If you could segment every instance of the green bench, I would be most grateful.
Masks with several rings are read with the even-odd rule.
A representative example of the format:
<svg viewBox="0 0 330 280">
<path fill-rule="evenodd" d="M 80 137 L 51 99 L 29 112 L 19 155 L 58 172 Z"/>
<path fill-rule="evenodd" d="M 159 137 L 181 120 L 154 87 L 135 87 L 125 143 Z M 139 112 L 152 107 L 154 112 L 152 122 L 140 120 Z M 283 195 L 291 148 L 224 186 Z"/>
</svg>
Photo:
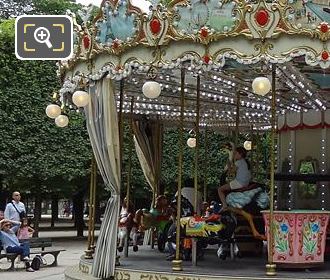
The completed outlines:
<svg viewBox="0 0 330 280">
<path fill-rule="evenodd" d="M 46 266 L 57 266 L 58 264 L 57 260 L 58 256 L 61 251 L 66 251 L 63 249 L 48 249 L 52 247 L 52 240 L 49 238 L 32 238 L 28 240 L 20 240 L 21 244 L 23 242 L 29 242 L 30 248 L 31 249 L 41 248 L 41 250 L 31 250 L 30 255 L 39 255 L 43 256 L 47 255 L 51 255 L 54 257 L 54 261 Z M 14 269 L 15 261 L 16 259 L 19 255 L 15 253 L 6 253 L 2 251 L 2 253 L 0 253 L 0 260 L 4 258 L 7 258 L 10 262 L 11 260 L 11 265 L 8 269 L 8 270 L 12 270 Z"/>
</svg>

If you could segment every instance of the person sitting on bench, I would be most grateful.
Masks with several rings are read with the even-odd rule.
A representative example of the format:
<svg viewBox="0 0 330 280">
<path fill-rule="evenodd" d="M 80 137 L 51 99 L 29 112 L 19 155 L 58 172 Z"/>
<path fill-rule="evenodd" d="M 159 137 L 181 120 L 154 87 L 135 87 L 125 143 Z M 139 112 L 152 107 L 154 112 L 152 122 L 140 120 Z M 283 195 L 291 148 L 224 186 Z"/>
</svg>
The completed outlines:
<svg viewBox="0 0 330 280">
<path fill-rule="evenodd" d="M 225 193 L 230 191 L 233 190 L 242 188 L 248 185 L 251 179 L 251 175 L 250 168 L 249 164 L 245 158 L 246 158 L 247 152 L 245 148 L 243 147 L 237 147 L 234 156 L 235 162 L 235 166 L 231 167 L 236 169 L 236 175 L 235 179 L 224 185 L 218 188 L 218 191 L 219 197 L 222 203 L 222 210 L 220 211 L 225 211 L 228 207 L 227 205 Z"/>
<path fill-rule="evenodd" d="M 21 223 L 19 222 L 2 219 L 0 222 L 0 240 L 4 249 L 7 253 L 11 253 L 18 254 L 21 256 L 21 260 L 25 262 L 26 266 L 26 270 L 29 272 L 33 272 L 34 270 L 30 267 L 29 260 L 30 251 L 29 244 L 27 243 L 20 244 L 20 243 L 15 233 L 20 225 Z"/>
</svg>

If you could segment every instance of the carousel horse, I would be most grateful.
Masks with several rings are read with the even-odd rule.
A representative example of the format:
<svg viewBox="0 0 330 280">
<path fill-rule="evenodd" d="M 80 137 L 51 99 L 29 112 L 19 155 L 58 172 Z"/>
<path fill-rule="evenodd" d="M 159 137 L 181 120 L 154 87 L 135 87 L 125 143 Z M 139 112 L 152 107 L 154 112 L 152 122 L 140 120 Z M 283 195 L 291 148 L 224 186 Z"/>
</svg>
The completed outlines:
<svg viewBox="0 0 330 280">
<path fill-rule="evenodd" d="M 259 233 L 255 226 L 252 213 L 260 213 L 260 210 L 266 209 L 269 205 L 269 199 L 264 186 L 261 184 L 253 182 L 251 181 L 249 185 L 240 189 L 232 190 L 228 193 L 226 197 L 226 201 L 228 206 L 228 210 L 235 214 L 239 215 L 245 218 L 248 222 L 252 232 L 252 235 L 257 239 L 266 240 L 266 237 L 262 234 Z M 234 173 L 229 166 L 234 166 L 234 157 L 235 145 L 231 142 L 226 144 L 223 148 L 228 154 L 228 162 L 220 178 L 220 185 L 224 185 L 226 181 L 230 180 L 231 178 L 235 177 Z"/>
<path fill-rule="evenodd" d="M 192 205 L 186 198 L 182 196 L 181 201 L 181 216 L 180 223 L 182 228 L 181 233 L 183 239 L 181 247 L 182 246 L 183 257 L 186 261 L 191 258 L 191 242 L 186 242 L 192 238 L 197 238 L 197 256 L 198 258 L 203 256 L 203 249 L 207 247 L 208 243 L 212 245 L 217 244 L 219 245 L 218 255 L 223 259 L 225 259 L 228 253 L 227 247 L 229 248 L 232 236 L 236 228 L 237 223 L 234 215 L 229 211 L 219 214 L 220 207 L 218 203 L 214 202 L 206 209 L 204 217 L 194 215 L 194 210 Z M 174 243 L 176 231 L 172 229 L 171 236 L 168 236 L 168 242 Z M 176 198 L 171 205 L 176 209 Z M 238 253 L 238 247 L 236 248 Z"/>
<path fill-rule="evenodd" d="M 127 200 L 125 197 L 123 204 L 121 208 L 119 219 L 118 236 L 119 241 L 118 246 L 118 252 L 122 252 L 126 241 L 128 236 L 132 239 L 133 243 L 133 250 L 134 252 L 138 251 L 138 244 L 137 246 L 138 238 L 137 226 L 134 220 L 134 214 L 130 210 L 127 204 Z"/>
<path fill-rule="evenodd" d="M 163 251 L 165 249 L 165 245 L 167 233 L 168 228 L 169 228 L 171 223 L 170 219 L 171 213 L 166 197 L 163 195 L 159 195 L 156 199 L 155 207 L 150 209 L 150 212 L 146 209 L 139 209 L 135 214 L 134 221 L 138 226 L 140 233 L 151 228 L 156 229 L 157 235 L 157 244 L 159 251 Z"/>
</svg>

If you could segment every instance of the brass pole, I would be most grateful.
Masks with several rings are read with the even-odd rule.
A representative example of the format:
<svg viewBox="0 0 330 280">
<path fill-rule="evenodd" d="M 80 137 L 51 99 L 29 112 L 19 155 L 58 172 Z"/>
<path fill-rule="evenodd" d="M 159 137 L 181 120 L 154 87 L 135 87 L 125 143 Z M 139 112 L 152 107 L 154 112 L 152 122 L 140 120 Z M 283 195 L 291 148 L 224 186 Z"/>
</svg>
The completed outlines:
<svg viewBox="0 0 330 280">
<path fill-rule="evenodd" d="M 200 77 L 198 74 L 197 79 L 197 102 L 196 107 L 197 105 L 196 112 L 196 129 L 195 127 L 196 139 L 195 155 L 194 164 L 194 205 L 195 213 L 199 214 L 201 213 L 197 213 L 198 205 L 198 170 L 199 146 L 200 137 L 199 134 L 200 114 Z"/>
<path fill-rule="evenodd" d="M 134 101 L 134 97 L 132 97 L 131 102 L 130 112 L 129 123 L 130 132 L 129 136 L 129 147 L 128 156 L 129 154 L 128 161 L 127 183 L 126 196 L 128 212 L 130 210 L 130 206 L 129 208 L 131 202 L 130 199 L 130 193 L 132 166 L 132 156 L 133 140 L 133 121 Z M 125 251 L 124 253 L 125 257 L 128 257 L 129 238 L 129 234 L 128 232 L 125 247 Z"/>
<path fill-rule="evenodd" d="M 177 205 L 176 228 L 176 249 L 175 260 L 172 261 L 172 271 L 182 271 L 182 261 L 180 258 L 180 232 L 181 224 L 180 226 L 181 210 L 181 196 L 182 180 L 183 158 L 183 140 L 184 134 L 183 136 L 184 122 L 184 100 L 185 78 L 185 70 L 183 67 L 181 70 L 181 94 L 180 103 L 181 107 L 180 114 L 179 140 L 179 147 L 178 170 L 178 178 Z"/>
<path fill-rule="evenodd" d="M 123 137 L 124 126 L 123 113 L 124 93 L 124 79 L 121 79 L 120 82 L 120 100 L 118 116 L 119 120 L 118 121 L 119 139 L 120 161 L 120 168 L 121 172 L 120 177 L 121 180 L 119 181 L 123 182 L 122 178 L 123 176 Z M 119 260 L 120 256 L 119 255 L 116 255 L 116 265 L 119 266 L 120 264 Z M 120 186 L 119 191 L 120 194 L 122 186 Z M 116 253 L 117 254 L 117 250 Z"/>
<path fill-rule="evenodd" d="M 95 226 L 96 208 L 95 210 L 96 204 L 96 197 L 97 179 L 97 165 L 95 159 L 96 158 L 93 158 L 92 171 L 93 172 L 92 181 L 93 191 L 92 189 L 93 194 L 92 201 L 91 213 L 89 214 L 92 221 L 91 234 L 91 248 L 94 254 L 95 246 Z"/>
<path fill-rule="evenodd" d="M 275 157 L 274 151 L 275 141 L 275 133 L 276 133 L 275 129 L 276 107 L 275 109 L 276 103 L 276 80 L 275 82 L 276 74 L 276 65 L 272 63 L 272 88 L 271 117 L 271 138 L 270 157 L 271 161 L 270 172 L 270 202 L 269 225 L 269 229 L 268 252 L 268 263 L 266 266 L 266 276 L 272 276 L 276 275 L 276 264 L 273 263 L 273 250 L 274 228 L 273 220 L 274 218 L 274 183 L 275 161 L 274 163 Z"/>
<path fill-rule="evenodd" d="M 253 125 L 251 125 L 251 134 L 250 139 L 251 143 L 250 158 L 252 162 L 252 164 L 250 164 L 250 171 L 252 175 L 253 173 L 253 165 L 254 167 L 253 159 L 255 154 L 254 151 L 253 147 L 254 143 L 254 138 Z"/>
<path fill-rule="evenodd" d="M 204 133 L 204 167 L 204 192 L 203 197 L 204 201 L 207 201 L 207 177 L 208 155 L 208 139 L 207 128 L 206 126 Z"/>
<path fill-rule="evenodd" d="M 120 166 L 122 171 L 123 157 L 123 136 L 124 127 L 123 112 L 124 94 L 124 79 L 123 79 L 121 80 L 120 81 L 120 100 L 118 116 L 119 118 L 119 137 L 120 143 L 119 141 L 120 149 Z M 123 171 L 122 173 L 121 171 L 121 177 L 122 175 Z"/>
<path fill-rule="evenodd" d="M 235 130 L 235 146 L 237 147 L 239 144 L 239 131 L 240 115 L 240 92 L 237 92 L 236 105 L 236 113 Z"/>
<path fill-rule="evenodd" d="M 93 178 L 94 174 L 93 169 L 95 159 L 94 158 L 94 154 L 91 161 L 90 183 L 89 198 L 89 212 L 88 231 L 87 250 L 85 250 L 85 254 L 84 258 L 87 259 L 91 259 L 93 258 L 92 253 L 93 255 L 93 252 L 91 248 L 92 242 L 92 236 L 91 232 L 92 228 L 92 218 L 91 218 L 93 199 Z"/>
<path fill-rule="evenodd" d="M 130 139 L 129 146 L 129 157 L 128 166 L 127 185 L 126 195 L 127 203 L 127 207 L 129 206 L 130 200 L 130 190 L 131 180 L 132 166 L 132 162 L 131 157 L 132 159 L 133 141 L 133 120 L 134 102 L 134 98 L 133 96 L 131 100 L 130 115 L 129 122 L 130 134 L 129 141 Z"/>
</svg>

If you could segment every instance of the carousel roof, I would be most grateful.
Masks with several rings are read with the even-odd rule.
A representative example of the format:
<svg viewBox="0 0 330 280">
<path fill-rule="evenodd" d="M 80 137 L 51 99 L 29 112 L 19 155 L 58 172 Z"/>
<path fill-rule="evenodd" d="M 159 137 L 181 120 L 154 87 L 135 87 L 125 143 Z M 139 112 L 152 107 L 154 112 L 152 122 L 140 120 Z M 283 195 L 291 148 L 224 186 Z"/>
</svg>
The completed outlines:
<svg viewBox="0 0 330 280">
<path fill-rule="evenodd" d="M 243 1 L 193 0 L 151 1 L 150 13 L 144 13 L 130 1 L 111 0 L 102 2 L 100 13 L 91 21 L 88 8 L 79 14 L 84 21 L 79 25 L 75 20 L 75 46 L 73 59 L 59 63 L 59 72 L 64 84 L 60 92 L 60 99 L 63 104 L 70 104 L 70 96 L 82 83 L 87 87 L 103 78 L 113 79 L 119 92 L 119 81 L 124 79 L 124 112 L 129 113 L 133 105 L 133 113 L 170 121 L 179 119 L 180 111 L 180 79 L 181 68 L 185 68 L 185 121 L 194 123 L 196 117 L 197 75 L 201 81 L 200 125 L 225 126 L 235 125 L 237 103 L 239 106 L 240 125 L 249 128 L 268 128 L 270 121 L 270 96 L 259 96 L 254 93 L 251 86 L 253 79 L 261 75 L 270 76 L 272 63 L 276 63 L 276 105 L 278 114 L 289 112 L 325 111 L 330 105 L 329 85 L 328 81 L 329 75 L 330 56 L 328 52 L 330 34 L 328 22 L 330 16 L 323 6 L 314 1 L 304 2 L 291 0 L 273 1 Z M 145 98 L 142 93 L 142 87 L 146 80 L 152 79 L 161 84 L 162 94 L 156 99 Z"/>
</svg>

